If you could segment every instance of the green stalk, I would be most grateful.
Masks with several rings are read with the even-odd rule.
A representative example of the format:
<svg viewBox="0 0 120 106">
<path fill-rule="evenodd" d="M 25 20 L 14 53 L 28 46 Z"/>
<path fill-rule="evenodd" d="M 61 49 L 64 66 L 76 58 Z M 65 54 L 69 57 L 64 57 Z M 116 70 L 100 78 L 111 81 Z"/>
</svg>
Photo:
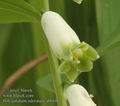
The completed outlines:
<svg viewBox="0 0 120 106">
<path fill-rule="evenodd" d="M 52 55 L 51 50 L 50 50 L 46 39 L 41 28 L 41 27 L 40 23 L 35 23 L 34 25 L 33 23 L 33 28 L 34 32 L 33 39 L 34 41 L 33 42 L 34 44 L 35 54 L 38 55 L 42 52 L 41 51 L 44 53 L 45 51 L 48 51 L 49 62 L 49 66 L 47 66 L 47 65 L 46 63 L 43 67 L 45 70 L 45 67 L 48 67 L 50 66 L 50 68 L 52 76 L 54 86 L 56 95 L 56 99 L 58 100 L 57 105 L 60 106 L 67 106 L 67 105 L 66 101 L 64 97 L 64 93 L 62 88 L 60 75 L 57 69 L 58 69 L 57 66 L 58 66 L 56 58 Z M 49 4 L 48 0 L 43 0 L 40 2 L 41 10 L 41 11 L 45 11 L 49 10 Z M 39 93 L 43 95 L 43 93 L 41 92 Z M 50 71 L 47 69 L 46 69 L 46 70 Z M 47 47 L 47 50 L 46 49 Z M 45 75 L 45 72 L 44 73 Z"/>
<path fill-rule="evenodd" d="M 41 5 L 42 9 L 47 10 L 49 10 L 49 1 L 47 0 L 41 0 Z"/>
<path fill-rule="evenodd" d="M 57 105 L 60 106 L 67 106 L 66 100 L 64 96 L 64 92 L 62 86 L 60 74 L 58 71 L 58 67 L 57 60 L 52 54 L 51 50 L 49 48 L 48 52 L 49 62 L 51 70 L 51 72 L 53 80 L 54 88 L 55 88 L 56 98 L 58 100 Z M 42 3 L 42 9 L 45 10 L 47 9 L 48 11 L 49 7 L 49 4 L 47 0 L 44 0 L 40 3 Z M 43 40 L 46 41 L 48 40 Z"/>
<path fill-rule="evenodd" d="M 60 74 L 58 70 L 58 65 L 57 60 L 52 54 L 51 50 L 49 48 L 49 62 L 51 67 L 49 68 L 51 68 L 51 72 L 53 80 L 55 90 L 56 96 L 57 101 L 58 99 L 58 106 L 67 106 L 66 100 L 64 96 L 64 92 L 62 88 L 62 84 Z"/>
</svg>

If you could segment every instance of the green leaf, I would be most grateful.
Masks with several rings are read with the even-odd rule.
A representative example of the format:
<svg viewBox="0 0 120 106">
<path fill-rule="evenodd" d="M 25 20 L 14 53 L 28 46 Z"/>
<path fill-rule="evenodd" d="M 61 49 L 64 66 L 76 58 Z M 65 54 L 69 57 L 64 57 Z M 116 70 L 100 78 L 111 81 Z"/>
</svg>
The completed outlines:
<svg viewBox="0 0 120 106">
<path fill-rule="evenodd" d="M 13 23 L 18 22 L 32 22 L 38 20 L 40 16 L 40 13 L 33 7 L 28 3 L 23 0 L 0 0 L 0 23 L 11 23 L 15 22 Z"/>
<path fill-rule="evenodd" d="M 41 87 L 46 90 L 52 92 L 54 92 L 54 90 L 52 78 L 51 74 L 49 74 L 45 76 L 44 77 L 37 81 L 37 85 L 40 87 Z"/>
<path fill-rule="evenodd" d="M 0 85 L 1 85 L 3 81 L 3 76 L 4 78 L 3 73 L 4 73 L 3 70 L 2 60 L 4 53 L 4 51 L 6 47 L 6 45 L 10 36 L 9 32 L 10 34 L 12 27 L 12 25 L 0 25 L 0 76 L 1 80 L 0 81 Z"/>
<path fill-rule="evenodd" d="M 120 29 L 120 23 L 115 30 L 111 33 L 109 38 L 107 38 L 99 47 L 98 45 L 97 51 L 99 52 L 100 56 L 102 56 L 107 53 L 111 50 L 115 48 L 120 46 L 120 31 L 119 33 Z"/>
<path fill-rule="evenodd" d="M 0 40 L 1 48 L 0 48 L 3 55 L 2 56 L 0 59 L 1 63 L 0 65 L 2 65 L 2 70 L 1 69 L 0 72 L 3 71 L 0 74 L 0 83 L 2 80 L 2 86 L 3 84 L 9 76 L 10 76 L 19 68 L 30 61 L 30 60 L 34 58 L 33 55 L 32 42 L 30 26 L 27 24 L 14 24 L 8 25 L 10 24 L 6 24 L 4 25 L 0 25 Z M 33 91 L 32 94 L 36 97 L 38 97 L 38 91 L 36 89 L 36 80 L 35 82 L 36 77 L 35 73 L 37 72 L 35 69 L 30 72 L 29 72 L 24 76 L 18 80 L 13 85 L 11 89 L 24 88 L 30 89 L 30 87 Z M 22 103 L 17 103 L 18 106 L 24 106 L 24 104 Z M 8 104 L 3 104 L 3 106 L 8 106 Z M 12 106 L 16 106 L 16 104 L 12 104 Z M 20 92 L 16 94 L 21 94 Z M 13 99 L 8 97 L 8 99 Z M 33 106 L 32 103 L 31 106 Z M 37 103 L 36 106 L 38 106 Z M 6 38 L 3 38 L 4 37 Z"/>
<path fill-rule="evenodd" d="M 97 70 L 93 72 L 95 73 L 93 78 L 95 78 L 94 80 L 97 87 L 98 95 L 99 95 L 98 100 L 102 101 L 101 106 L 119 106 L 120 104 L 120 99 L 119 101 L 120 93 L 119 91 L 120 87 L 120 83 L 119 85 L 120 77 L 120 39 L 120 16 L 119 12 L 120 8 L 120 1 L 118 0 L 95 0 L 96 4 L 97 20 L 98 25 L 99 39 L 100 45 L 97 49 L 100 55 L 104 55 L 102 59 L 101 57 L 101 66 L 97 68 Z"/>
</svg>

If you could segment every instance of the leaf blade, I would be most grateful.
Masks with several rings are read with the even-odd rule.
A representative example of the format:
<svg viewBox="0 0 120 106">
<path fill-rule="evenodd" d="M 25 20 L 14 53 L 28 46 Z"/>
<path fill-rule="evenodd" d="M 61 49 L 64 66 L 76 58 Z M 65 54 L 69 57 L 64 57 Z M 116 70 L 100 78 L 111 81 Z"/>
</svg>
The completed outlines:
<svg viewBox="0 0 120 106">
<path fill-rule="evenodd" d="M 38 19 L 39 19 L 40 15 L 40 14 L 33 6 L 28 3 L 22 0 L 10 0 L 12 1 L 6 0 L 1 0 L 0 3 L 0 23 L 6 23 L 21 22 L 33 22 Z"/>
</svg>

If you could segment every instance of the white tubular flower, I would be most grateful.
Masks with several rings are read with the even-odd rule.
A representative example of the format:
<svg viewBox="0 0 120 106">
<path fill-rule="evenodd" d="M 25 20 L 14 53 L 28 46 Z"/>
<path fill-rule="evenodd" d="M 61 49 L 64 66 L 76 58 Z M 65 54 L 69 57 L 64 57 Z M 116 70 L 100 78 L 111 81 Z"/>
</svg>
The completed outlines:
<svg viewBox="0 0 120 106">
<path fill-rule="evenodd" d="M 66 89 L 65 93 L 66 97 L 67 98 L 70 105 L 71 106 L 97 106 L 92 100 L 90 97 L 90 96 L 86 90 L 83 86 L 76 84 L 74 84 L 70 86 Z"/>
<path fill-rule="evenodd" d="M 51 11 L 47 11 L 42 15 L 41 22 L 42 26 L 49 44 L 53 53 L 61 62 L 58 70 L 63 74 L 65 74 L 65 75 L 69 81 L 74 82 L 74 81 L 81 72 L 87 72 L 92 70 L 93 66 L 93 62 L 99 58 L 99 56 L 96 50 L 88 44 L 83 41 L 84 42 L 81 42 L 76 34 L 72 29 L 64 20 L 60 15 L 56 13 Z"/>
<path fill-rule="evenodd" d="M 80 44 L 80 41 L 78 37 L 74 31 L 72 29 L 64 20 L 60 15 L 56 13 L 51 11 L 49 11 L 45 12 L 42 16 L 42 17 L 41 21 L 43 29 L 46 35 L 48 41 L 53 52 L 59 59 L 63 58 L 64 59 L 69 58 L 70 60 L 70 56 L 72 58 L 71 52 L 72 50 L 73 49 Z"/>
</svg>

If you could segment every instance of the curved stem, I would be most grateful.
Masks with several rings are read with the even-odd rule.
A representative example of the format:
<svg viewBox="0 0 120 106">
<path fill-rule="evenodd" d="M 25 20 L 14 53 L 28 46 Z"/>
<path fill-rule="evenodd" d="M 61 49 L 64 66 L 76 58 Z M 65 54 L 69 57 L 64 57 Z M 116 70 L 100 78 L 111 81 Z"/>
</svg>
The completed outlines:
<svg viewBox="0 0 120 106">
<path fill-rule="evenodd" d="M 20 68 L 21 69 L 16 70 L 16 72 L 11 75 L 5 82 L 4 84 L 0 89 L 0 96 L 2 96 L 6 91 L 7 90 L 19 79 L 24 75 L 27 73 L 33 68 L 44 61 L 47 60 L 48 57 L 47 54 L 43 54 L 45 55 L 41 55 L 41 56 L 26 64 Z"/>
</svg>

